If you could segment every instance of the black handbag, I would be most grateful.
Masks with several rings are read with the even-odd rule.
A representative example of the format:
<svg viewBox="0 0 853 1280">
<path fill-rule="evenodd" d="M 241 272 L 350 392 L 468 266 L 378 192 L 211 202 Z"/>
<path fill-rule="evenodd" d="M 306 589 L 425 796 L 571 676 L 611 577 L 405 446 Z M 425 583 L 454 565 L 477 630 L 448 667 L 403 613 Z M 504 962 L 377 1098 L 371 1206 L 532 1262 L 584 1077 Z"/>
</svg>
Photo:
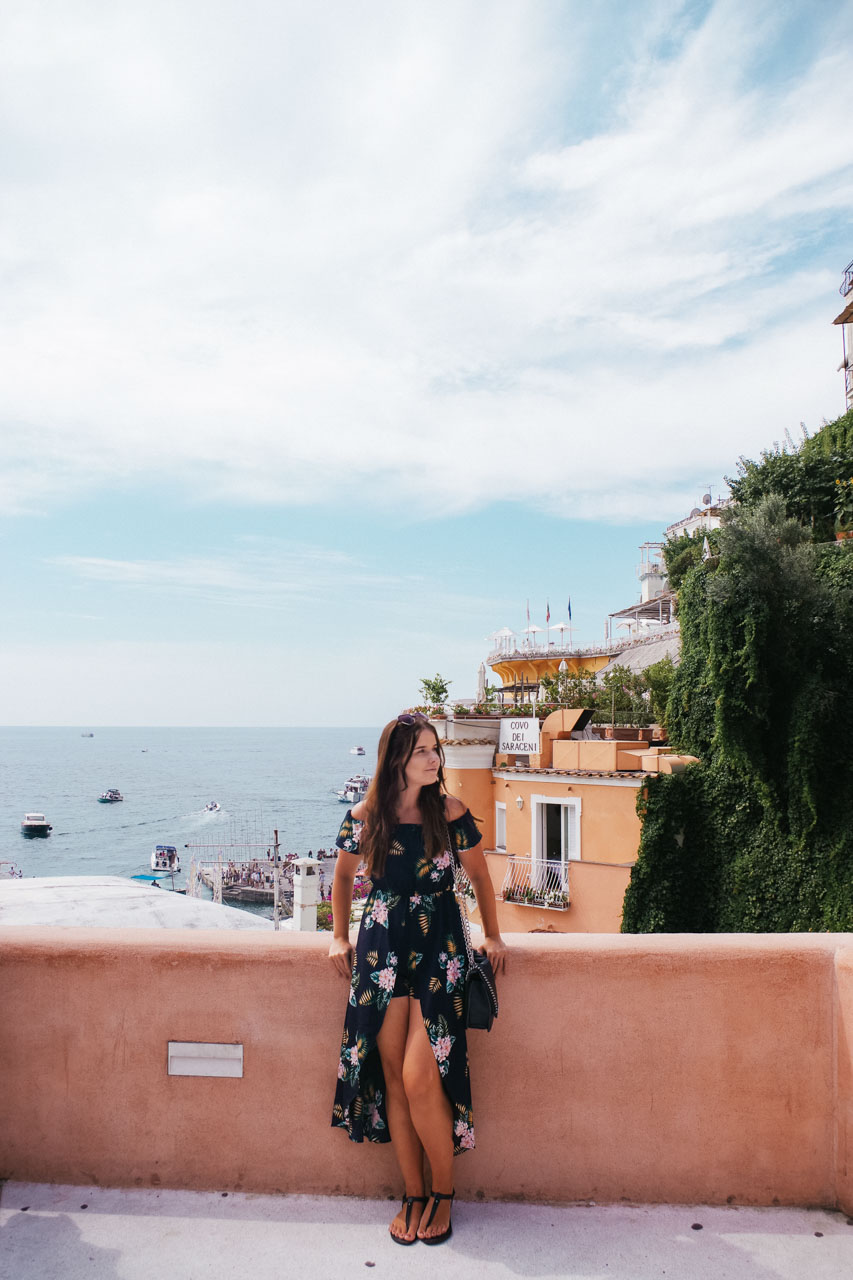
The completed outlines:
<svg viewBox="0 0 853 1280">
<path fill-rule="evenodd" d="M 473 951 L 467 909 L 467 898 L 471 890 L 470 882 L 461 865 L 448 829 L 447 836 L 447 848 L 453 858 L 455 871 L 454 884 L 466 949 L 467 965 L 465 981 L 463 1021 L 467 1029 L 472 1029 L 489 1031 L 499 1011 L 499 1006 L 495 976 L 490 961 L 484 951 Z"/>
<path fill-rule="evenodd" d="M 472 952 L 466 979 L 464 1001 L 464 1019 L 466 1028 L 489 1031 L 499 1008 L 495 976 L 490 962 L 485 952 Z"/>
</svg>

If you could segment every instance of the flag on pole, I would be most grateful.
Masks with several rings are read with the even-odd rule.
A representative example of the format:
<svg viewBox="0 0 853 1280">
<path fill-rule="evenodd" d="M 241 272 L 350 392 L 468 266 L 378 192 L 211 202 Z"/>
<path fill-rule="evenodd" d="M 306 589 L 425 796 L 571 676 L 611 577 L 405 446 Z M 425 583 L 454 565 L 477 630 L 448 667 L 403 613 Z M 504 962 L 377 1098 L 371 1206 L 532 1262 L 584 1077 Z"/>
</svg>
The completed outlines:
<svg viewBox="0 0 853 1280">
<path fill-rule="evenodd" d="M 571 600 L 569 596 L 568 601 L 568 617 L 570 623 L 572 619 Z"/>
<path fill-rule="evenodd" d="M 549 600 L 546 604 L 546 624 L 550 623 L 550 605 Z"/>
</svg>

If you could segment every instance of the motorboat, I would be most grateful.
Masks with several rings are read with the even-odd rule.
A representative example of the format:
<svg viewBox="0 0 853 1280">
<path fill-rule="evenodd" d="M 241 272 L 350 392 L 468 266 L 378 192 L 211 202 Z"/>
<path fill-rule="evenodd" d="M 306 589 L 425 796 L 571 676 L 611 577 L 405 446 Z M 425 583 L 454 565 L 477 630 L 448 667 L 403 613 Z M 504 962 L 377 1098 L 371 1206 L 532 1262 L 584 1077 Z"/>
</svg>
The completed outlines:
<svg viewBox="0 0 853 1280">
<path fill-rule="evenodd" d="M 219 812 L 221 808 L 220 802 L 213 800 L 209 802 L 204 806 L 204 812 Z"/>
<path fill-rule="evenodd" d="M 150 861 L 151 871 L 178 873 L 181 869 L 180 859 L 176 846 L 157 844 L 151 854 Z"/>
<path fill-rule="evenodd" d="M 91 732 L 83 732 L 82 734 L 81 732 L 81 737 L 86 738 L 93 738 L 95 733 Z"/>
<path fill-rule="evenodd" d="M 109 804 L 121 802 L 125 799 L 119 790 L 115 788 L 108 788 L 102 795 L 98 797 L 98 802 L 104 804 Z"/>
<path fill-rule="evenodd" d="M 350 754 L 361 756 L 365 756 L 365 747 L 357 745 L 350 749 Z"/>
<path fill-rule="evenodd" d="M 340 802 L 352 806 L 365 798 L 371 779 L 368 775 L 358 774 L 349 778 L 341 789 L 336 792 Z"/>
<path fill-rule="evenodd" d="M 31 837 L 47 837 L 52 830 L 52 826 L 48 821 L 43 813 L 26 813 L 21 823 L 21 831 L 24 836 Z"/>
</svg>

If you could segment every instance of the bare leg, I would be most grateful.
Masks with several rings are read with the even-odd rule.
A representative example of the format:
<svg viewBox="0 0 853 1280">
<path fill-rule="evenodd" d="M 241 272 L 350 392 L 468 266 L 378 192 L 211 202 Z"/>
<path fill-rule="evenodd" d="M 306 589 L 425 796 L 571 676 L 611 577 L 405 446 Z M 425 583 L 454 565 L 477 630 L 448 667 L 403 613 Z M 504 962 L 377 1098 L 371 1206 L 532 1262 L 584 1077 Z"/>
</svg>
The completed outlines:
<svg viewBox="0 0 853 1280">
<path fill-rule="evenodd" d="M 412 1122 L 430 1163 L 433 1190 L 449 1194 L 453 1189 L 453 1138 L 451 1105 L 442 1085 L 438 1066 L 424 1025 L 419 1002 L 411 999 L 402 1074 Z M 429 1229 L 420 1226 L 417 1233 L 422 1237 L 444 1233 L 448 1225 L 451 1211 L 450 1201 L 440 1201 Z M 431 1200 L 425 1208 L 421 1221 L 425 1224 L 432 1206 Z"/>
<path fill-rule="evenodd" d="M 407 997 L 397 997 L 390 1000 L 377 1040 L 386 1086 L 386 1109 L 392 1146 L 404 1180 L 406 1196 L 424 1196 L 423 1146 L 413 1124 L 408 1100 L 403 1083 L 403 1066 L 409 1029 L 411 999 Z M 420 1218 L 420 1205 L 415 1205 L 411 1214 L 408 1232 L 405 1223 L 406 1211 L 404 1206 L 389 1226 L 393 1235 L 409 1240 L 414 1238 Z"/>
</svg>

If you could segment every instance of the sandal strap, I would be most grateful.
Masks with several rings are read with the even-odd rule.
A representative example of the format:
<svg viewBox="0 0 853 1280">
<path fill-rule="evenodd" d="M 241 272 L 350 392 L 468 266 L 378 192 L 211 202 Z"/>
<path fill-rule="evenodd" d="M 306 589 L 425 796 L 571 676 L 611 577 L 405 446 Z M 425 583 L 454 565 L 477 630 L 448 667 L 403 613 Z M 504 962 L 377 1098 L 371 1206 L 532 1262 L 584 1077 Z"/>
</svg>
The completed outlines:
<svg viewBox="0 0 853 1280">
<path fill-rule="evenodd" d="M 424 1228 L 428 1229 L 431 1225 L 433 1221 L 439 1202 L 443 1200 L 452 1201 L 455 1196 L 455 1190 L 450 1193 L 444 1193 L 432 1192 L 431 1197 L 433 1200 L 433 1205 Z"/>
<path fill-rule="evenodd" d="M 415 1202 L 426 1204 L 428 1199 L 426 1196 L 403 1196 L 402 1203 L 406 1208 L 405 1225 L 405 1229 L 408 1234 L 410 1224 L 412 1207 Z"/>
</svg>

